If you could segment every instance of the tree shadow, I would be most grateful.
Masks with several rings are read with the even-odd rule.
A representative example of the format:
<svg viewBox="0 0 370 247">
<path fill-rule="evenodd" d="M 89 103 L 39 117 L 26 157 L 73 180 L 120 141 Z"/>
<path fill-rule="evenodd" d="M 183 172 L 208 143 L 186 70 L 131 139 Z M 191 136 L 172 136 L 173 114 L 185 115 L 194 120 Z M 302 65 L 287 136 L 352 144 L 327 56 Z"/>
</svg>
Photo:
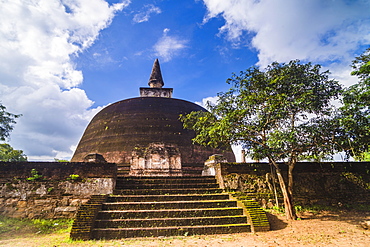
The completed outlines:
<svg viewBox="0 0 370 247">
<path fill-rule="evenodd" d="M 364 228 L 360 225 L 364 222 L 370 221 L 370 211 L 346 210 L 335 210 L 309 211 L 299 212 L 298 214 L 299 220 L 308 221 L 312 220 L 345 222 L 360 228 L 360 230 Z M 289 224 L 293 223 L 294 226 L 294 221 L 290 222 L 289 220 L 286 220 L 282 214 L 273 214 L 266 211 L 266 214 L 270 223 L 270 231 L 278 231 L 287 228 Z"/>
<path fill-rule="evenodd" d="M 283 229 L 287 227 L 288 223 L 287 223 L 280 219 L 275 215 L 268 212 L 266 212 L 266 214 L 270 224 L 270 230 L 272 231 L 279 230 Z"/>
<path fill-rule="evenodd" d="M 359 226 L 361 222 L 366 221 L 370 221 L 370 212 L 368 211 L 345 210 L 337 210 L 335 211 L 322 211 L 311 215 L 306 218 L 309 219 L 318 219 L 324 221 L 341 221 L 346 222 L 353 225 Z"/>
</svg>

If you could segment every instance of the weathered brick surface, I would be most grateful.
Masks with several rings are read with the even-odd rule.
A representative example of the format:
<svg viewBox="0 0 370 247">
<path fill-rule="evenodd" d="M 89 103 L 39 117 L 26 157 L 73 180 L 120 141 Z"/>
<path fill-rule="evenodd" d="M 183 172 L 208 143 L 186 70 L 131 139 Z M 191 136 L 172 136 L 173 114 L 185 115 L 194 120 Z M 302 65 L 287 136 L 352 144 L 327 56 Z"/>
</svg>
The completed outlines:
<svg viewBox="0 0 370 247">
<path fill-rule="evenodd" d="M 170 177 L 129 177 L 119 178 L 117 181 L 116 195 L 109 196 L 107 200 L 103 205 L 98 213 L 91 236 L 96 239 L 105 238 L 105 239 L 118 238 L 159 236 L 232 233 L 250 231 L 252 226 L 247 222 L 247 217 L 244 213 L 243 207 L 238 206 L 237 200 L 230 200 L 229 195 L 225 194 L 219 194 L 223 191 L 214 187 L 217 187 L 216 180 L 211 177 Z M 90 229 L 88 225 L 85 229 Z"/>
<path fill-rule="evenodd" d="M 76 162 L 0 162 L 0 183 L 6 183 L 13 180 L 14 178 L 21 179 L 25 179 L 31 176 L 31 170 L 34 169 L 41 175 L 43 176 L 43 179 L 52 180 L 66 180 L 72 174 L 76 174 L 80 176 L 80 179 L 91 178 L 116 178 L 117 174 L 117 165 L 113 163 L 98 163 Z"/>
<path fill-rule="evenodd" d="M 89 201 L 85 204 L 80 207 L 76 215 L 70 234 L 70 238 L 74 240 L 89 240 L 93 236 L 91 236 L 94 225 L 95 220 L 100 209 L 101 209 L 102 203 L 107 200 L 108 195 L 93 195 Z"/>
<path fill-rule="evenodd" d="M 107 163 L 103 164 L 93 163 L 27 162 L 0 162 L 0 214 L 8 217 L 27 218 L 73 218 L 79 206 L 87 202 L 92 195 L 99 194 L 111 194 L 115 185 L 115 180 L 117 172 L 116 164 Z M 32 178 L 31 170 L 35 169 L 41 177 L 32 181 L 26 178 Z M 79 175 L 78 179 L 71 179 L 71 174 Z"/>
<path fill-rule="evenodd" d="M 296 205 L 309 205 L 316 204 L 328 206 L 346 204 L 350 206 L 366 205 L 370 204 L 370 162 L 325 162 L 321 163 L 305 162 L 298 162 L 294 170 L 294 197 Z M 223 182 L 226 190 L 243 192 L 246 199 L 252 199 L 258 201 L 265 207 L 271 207 L 276 203 L 274 193 L 275 188 L 278 193 L 278 197 L 281 198 L 280 190 L 278 181 L 271 176 L 271 167 L 266 163 L 222 163 L 221 167 Z M 287 172 L 287 166 L 282 163 L 281 167 L 283 174 L 286 178 Z"/>
</svg>

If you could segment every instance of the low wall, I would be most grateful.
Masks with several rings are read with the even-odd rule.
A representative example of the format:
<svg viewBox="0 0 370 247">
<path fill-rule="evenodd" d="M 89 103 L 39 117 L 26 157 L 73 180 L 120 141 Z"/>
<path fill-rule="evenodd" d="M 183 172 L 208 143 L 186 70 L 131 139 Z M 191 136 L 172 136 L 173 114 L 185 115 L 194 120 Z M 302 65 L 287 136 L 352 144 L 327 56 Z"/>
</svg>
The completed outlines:
<svg viewBox="0 0 370 247">
<path fill-rule="evenodd" d="M 92 195 L 107 194 L 113 193 L 117 174 L 117 166 L 113 163 L 80 163 L 58 162 L 0 162 L 0 214 L 11 217 L 26 218 L 73 218 L 80 205 L 86 203 Z"/>
<path fill-rule="evenodd" d="M 296 165 L 294 172 L 294 197 L 296 205 L 325 205 L 329 206 L 338 205 L 350 205 L 363 206 L 370 205 L 370 162 L 325 162 L 321 163 L 301 162 Z M 217 169 L 220 175 L 218 177 L 219 183 L 227 190 L 249 193 L 248 192 L 256 193 L 256 200 L 260 201 L 263 206 L 271 207 L 276 204 L 274 194 L 275 188 L 280 198 L 281 196 L 278 180 L 271 173 L 271 168 L 269 164 L 265 163 L 221 163 Z M 281 163 L 281 169 L 286 179 L 287 176 L 287 166 Z"/>
</svg>

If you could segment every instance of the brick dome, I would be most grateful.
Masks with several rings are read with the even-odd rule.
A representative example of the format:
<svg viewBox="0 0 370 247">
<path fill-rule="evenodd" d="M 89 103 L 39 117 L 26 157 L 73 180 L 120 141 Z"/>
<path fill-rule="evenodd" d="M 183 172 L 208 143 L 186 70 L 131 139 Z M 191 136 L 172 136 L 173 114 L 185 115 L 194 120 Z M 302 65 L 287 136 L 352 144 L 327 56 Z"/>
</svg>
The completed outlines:
<svg viewBox="0 0 370 247">
<path fill-rule="evenodd" d="M 198 105 L 184 100 L 160 97 L 139 97 L 120 101 L 108 106 L 102 110 L 91 120 L 82 137 L 71 161 L 74 162 L 82 162 L 88 154 L 95 153 L 102 155 L 107 162 L 124 163 L 130 163 L 132 156 L 132 152 L 139 147 L 146 147 L 152 143 L 163 143 L 177 146 L 178 150 L 180 151 L 182 163 L 196 163 L 203 162 L 211 155 L 217 153 L 222 153 L 228 161 L 235 161 L 234 154 L 230 150 L 221 150 L 192 144 L 195 133 L 191 130 L 184 129 L 179 118 L 179 114 L 187 114 L 193 111 L 205 111 L 205 109 Z"/>
</svg>

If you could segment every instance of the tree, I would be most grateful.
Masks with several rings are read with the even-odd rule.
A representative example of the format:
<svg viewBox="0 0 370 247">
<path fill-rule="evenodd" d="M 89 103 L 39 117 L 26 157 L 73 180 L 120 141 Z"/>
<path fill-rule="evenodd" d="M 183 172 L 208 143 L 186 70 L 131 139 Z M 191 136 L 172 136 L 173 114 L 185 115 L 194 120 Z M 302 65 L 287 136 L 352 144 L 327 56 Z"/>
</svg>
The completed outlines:
<svg viewBox="0 0 370 247">
<path fill-rule="evenodd" d="M 326 128 L 326 124 L 331 122 L 333 108 L 331 101 L 338 98 L 342 88 L 337 81 L 329 79 L 329 71 L 320 72 L 321 65 L 303 64 L 296 60 L 287 64 L 273 63 L 263 71 L 256 67 L 250 68 L 238 75 L 234 75 L 226 81 L 233 86 L 227 92 L 218 94 L 218 102 L 214 105 L 209 105 L 210 112 L 193 112 L 180 118 L 186 128 L 195 130 L 196 136 L 193 141 L 203 145 L 208 145 L 216 147 L 220 145 L 232 144 L 241 145 L 253 159 L 258 160 L 267 159 L 271 165 L 275 168 L 283 196 L 286 215 L 287 219 L 296 219 L 293 203 L 293 172 L 296 162 L 303 159 L 323 157 L 334 153 L 333 136 L 333 130 Z M 288 183 L 284 177 L 281 168 L 282 162 L 288 166 Z"/>
<path fill-rule="evenodd" d="M 7 137 L 8 139 L 10 134 L 10 133 L 13 129 L 13 125 L 17 122 L 14 120 L 22 115 L 17 115 L 10 113 L 6 111 L 6 107 L 4 106 L 0 103 L 0 141 L 5 141 Z M 9 144 L 3 143 L 4 144 L 0 144 L 0 160 L 3 161 L 27 161 L 27 157 L 23 154 L 23 151 L 19 150 L 14 150 Z"/>
<path fill-rule="evenodd" d="M 368 156 L 367 152 L 369 151 L 370 135 L 370 55 L 370 47 L 363 54 L 356 58 L 352 63 L 353 70 L 351 74 L 357 76 L 360 80 L 355 84 L 344 90 L 342 99 L 343 107 L 340 108 L 340 112 L 338 119 L 341 127 L 338 140 L 338 145 L 347 153 L 347 158 L 352 157 L 357 160 L 366 160 Z"/>
<path fill-rule="evenodd" d="M 13 129 L 13 124 L 16 124 L 15 119 L 21 116 L 22 115 L 17 115 L 10 113 L 6 111 L 6 107 L 4 106 L 0 103 L 0 139 L 1 141 L 5 141 L 6 138 L 8 138 L 10 133 Z"/>
<path fill-rule="evenodd" d="M 27 161 L 27 159 L 26 155 L 24 155 L 22 150 L 16 150 L 12 148 L 9 144 L 3 143 L 4 144 L 0 144 L 0 161 L 16 162 L 23 161 Z"/>
</svg>

